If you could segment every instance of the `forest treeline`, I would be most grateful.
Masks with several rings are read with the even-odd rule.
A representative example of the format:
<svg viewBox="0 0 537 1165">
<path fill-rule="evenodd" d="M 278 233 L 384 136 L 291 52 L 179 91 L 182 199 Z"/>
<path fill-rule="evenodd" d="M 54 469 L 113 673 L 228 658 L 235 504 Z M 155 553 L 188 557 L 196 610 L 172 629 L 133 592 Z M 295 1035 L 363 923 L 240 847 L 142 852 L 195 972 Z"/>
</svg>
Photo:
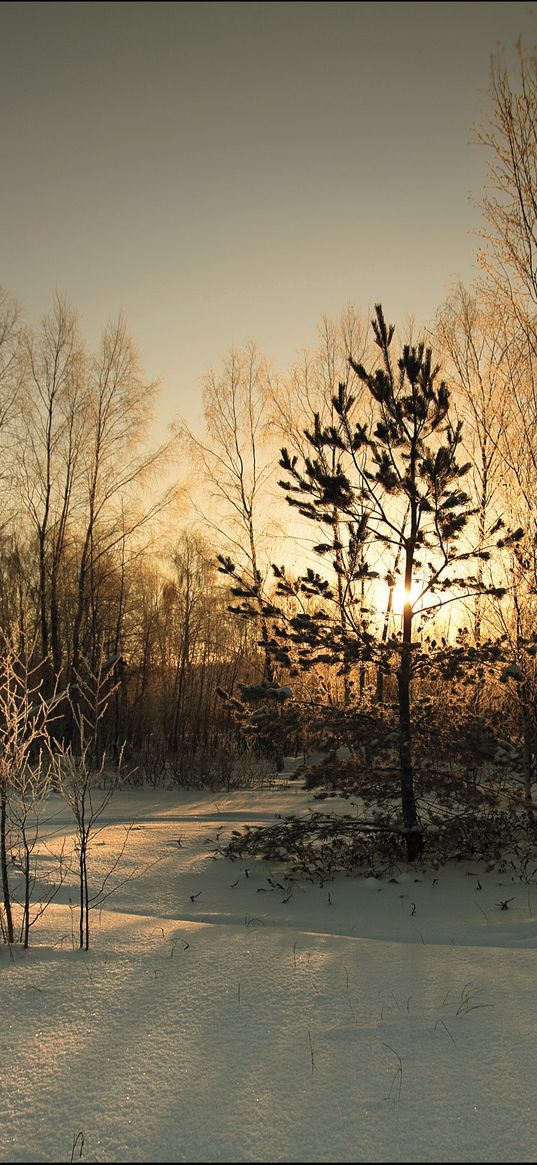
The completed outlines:
<svg viewBox="0 0 537 1165">
<path fill-rule="evenodd" d="M 54 702 L 55 736 L 63 745 L 76 744 L 78 699 L 89 683 L 108 692 L 99 745 L 112 763 L 127 762 L 144 780 L 228 784 L 254 754 L 279 762 L 283 753 L 331 746 L 321 780 L 340 789 L 396 769 L 407 836 L 417 830 L 416 792 L 454 772 L 475 783 L 476 772 L 516 772 L 529 806 L 537 752 L 536 684 L 537 334 L 537 56 L 519 49 L 514 65 L 497 53 L 491 68 L 489 118 L 476 133 L 488 160 L 478 277 L 470 289 L 459 284 L 422 329 L 413 323 L 393 329 L 387 303 L 377 305 L 372 320 L 352 306 L 319 324 L 317 342 L 289 371 L 275 370 L 254 343 L 230 350 L 204 380 L 204 432 L 178 421 L 163 444 L 149 444 L 159 387 L 146 381 L 124 318 L 107 323 L 96 351 L 88 350 L 74 307 L 58 296 L 38 326 L 29 326 L 6 289 L 0 302 L 0 417 L 2 516 L 0 531 L 0 628 L 7 648 L 38 675 L 41 692 Z M 353 763 L 333 766 L 336 746 L 346 744 Z"/>
</svg>

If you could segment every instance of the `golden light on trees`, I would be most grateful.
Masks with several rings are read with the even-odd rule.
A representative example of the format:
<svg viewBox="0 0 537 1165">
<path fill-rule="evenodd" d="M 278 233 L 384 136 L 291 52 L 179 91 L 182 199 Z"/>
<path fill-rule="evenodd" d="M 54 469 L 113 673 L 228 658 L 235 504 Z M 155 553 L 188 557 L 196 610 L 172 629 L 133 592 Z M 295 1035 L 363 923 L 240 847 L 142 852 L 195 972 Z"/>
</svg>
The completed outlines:
<svg viewBox="0 0 537 1165">
<path fill-rule="evenodd" d="M 417 612 L 427 605 L 430 597 L 434 598 L 434 596 L 423 595 L 423 585 L 417 580 L 413 581 L 410 588 L 405 587 L 404 579 L 399 579 L 395 586 L 393 592 L 392 608 L 394 616 L 400 616 L 403 614 L 405 603 L 410 601 L 413 612 Z"/>
</svg>

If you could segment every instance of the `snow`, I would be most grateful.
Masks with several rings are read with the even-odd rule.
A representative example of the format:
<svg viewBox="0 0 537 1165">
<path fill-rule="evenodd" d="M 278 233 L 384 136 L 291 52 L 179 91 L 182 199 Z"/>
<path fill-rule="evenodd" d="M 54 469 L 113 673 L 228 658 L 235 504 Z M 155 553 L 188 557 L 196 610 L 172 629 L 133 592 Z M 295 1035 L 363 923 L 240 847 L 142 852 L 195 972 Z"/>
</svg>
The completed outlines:
<svg viewBox="0 0 537 1165">
<path fill-rule="evenodd" d="M 90 856 L 91 880 L 96 886 L 123 843 L 126 825 L 133 825 L 115 882 L 123 881 L 92 915 L 91 950 L 77 950 L 75 872 L 31 931 L 31 948 L 0 946 L 4 1022 L 0 1047 L 1 1078 L 0 1159 L 11 1162 L 300 1162 L 505 1162 L 534 1161 L 537 1138 L 537 1008 L 537 887 L 518 880 L 513 868 L 461 862 L 447 868 L 405 867 L 350 877 L 339 875 L 323 886 L 299 881 L 290 892 L 283 863 L 213 857 L 215 843 L 246 822 L 257 824 L 316 806 L 297 782 L 280 782 L 269 788 L 220 793 L 131 789 L 117 792 L 105 810 L 105 830 L 95 838 Z M 48 846 L 56 849 L 73 832 L 69 813 L 54 796 L 49 804 Z"/>
</svg>

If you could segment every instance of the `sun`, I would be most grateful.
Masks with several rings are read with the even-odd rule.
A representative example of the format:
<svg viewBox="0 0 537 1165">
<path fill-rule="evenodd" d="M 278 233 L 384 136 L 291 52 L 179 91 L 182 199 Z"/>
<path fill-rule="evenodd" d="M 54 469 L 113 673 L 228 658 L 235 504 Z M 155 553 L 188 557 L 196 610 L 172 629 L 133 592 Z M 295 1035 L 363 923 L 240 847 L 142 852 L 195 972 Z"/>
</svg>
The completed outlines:
<svg viewBox="0 0 537 1165">
<path fill-rule="evenodd" d="M 419 600 L 423 590 L 423 584 L 419 581 L 414 581 L 411 586 L 409 596 L 405 587 L 404 580 L 400 579 L 396 584 L 393 592 L 392 607 L 392 611 L 394 615 L 402 615 L 407 598 L 409 597 L 414 613 L 422 607 L 423 603 L 423 597 Z"/>
</svg>

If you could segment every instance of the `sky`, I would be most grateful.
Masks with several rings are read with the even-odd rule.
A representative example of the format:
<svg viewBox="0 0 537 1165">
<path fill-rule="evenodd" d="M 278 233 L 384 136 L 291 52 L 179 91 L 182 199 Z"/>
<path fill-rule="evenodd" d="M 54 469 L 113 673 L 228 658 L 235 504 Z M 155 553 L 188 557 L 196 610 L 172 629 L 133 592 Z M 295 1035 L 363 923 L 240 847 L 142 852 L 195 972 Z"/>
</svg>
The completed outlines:
<svg viewBox="0 0 537 1165">
<path fill-rule="evenodd" d="M 499 44 L 509 50 L 521 34 L 528 49 L 537 42 L 536 10 L 529 3 L 505 3 L 158 3 L 1 3 L 0 8 L 0 88 L 1 100 L 0 281 L 36 323 L 58 291 L 78 309 L 87 343 L 94 345 L 107 320 L 122 311 L 137 343 L 148 380 L 161 380 L 161 423 L 182 415 L 195 427 L 200 417 L 202 379 L 230 348 L 253 340 L 281 373 L 313 342 L 322 315 L 336 317 L 350 302 L 366 314 L 380 300 L 390 321 L 429 321 L 456 279 L 472 280 L 480 214 L 471 200 L 484 190 L 485 153 L 471 138 L 485 111 L 490 57 Z"/>
<path fill-rule="evenodd" d="M 91 945 L 87 953 L 76 948 L 76 888 L 73 871 L 31 934 L 30 949 L 0 945 L 3 1021 L 0 1030 L 0 1160 L 8 1162 L 534 1162 L 537 1127 L 535 1092 L 537 1073 L 537 889 L 534 876 L 523 882 L 508 864 L 458 861 L 448 867 L 398 866 L 348 877 L 337 874 L 325 885 L 286 880 L 285 866 L 259 859 L 212 858 L 217 838 L 222 846 L 233 827 L 274 822 L 278 814 L 307 813 L 308 799 L 299 783 L 223 792 L 125 788 L 111 800 L 89 853 L 90 893 L 97 888 L 124 841 L 124 824 L 132 825 L 125 854 L 109 886 L 123 882 L 91 915 Z M 53 855 L 66 838 L 66 856 L 72 848 L 72 822 L 56 796 L 49 801 L 38 879 L 54 867 Z"/>
</svg>

